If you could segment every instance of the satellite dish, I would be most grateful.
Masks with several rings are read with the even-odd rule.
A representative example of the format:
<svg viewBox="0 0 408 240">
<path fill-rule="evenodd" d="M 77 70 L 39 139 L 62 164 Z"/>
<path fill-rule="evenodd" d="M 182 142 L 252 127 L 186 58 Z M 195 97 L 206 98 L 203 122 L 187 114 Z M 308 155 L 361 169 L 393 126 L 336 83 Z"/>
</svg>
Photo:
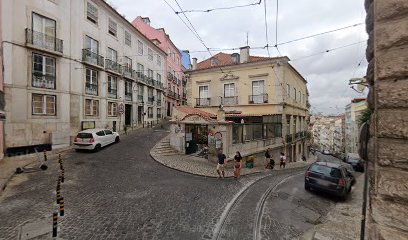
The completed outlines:
<svg viewBox="0 0 408 240">
<path fill-rule="evenodd" d="M 358 91 L 363 92 L 365 88 L 365 85 L 361 84 L 356 84 L 357 86 L 356 87 Z"/>
</svg>

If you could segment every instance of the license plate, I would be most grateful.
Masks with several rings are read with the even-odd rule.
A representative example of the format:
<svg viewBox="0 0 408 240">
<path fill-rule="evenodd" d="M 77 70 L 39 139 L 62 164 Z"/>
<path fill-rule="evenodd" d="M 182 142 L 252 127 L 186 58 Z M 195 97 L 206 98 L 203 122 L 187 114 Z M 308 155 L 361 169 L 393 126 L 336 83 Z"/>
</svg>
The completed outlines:
<svg viewBox="0 0 408 240">
<path fill-rule="evenodd" d="M 329 182 L 322 180 L 320 180 L 318 181 L 319 185 L 325 186 L 329 186 L 331 184 Z"/>
</svg>

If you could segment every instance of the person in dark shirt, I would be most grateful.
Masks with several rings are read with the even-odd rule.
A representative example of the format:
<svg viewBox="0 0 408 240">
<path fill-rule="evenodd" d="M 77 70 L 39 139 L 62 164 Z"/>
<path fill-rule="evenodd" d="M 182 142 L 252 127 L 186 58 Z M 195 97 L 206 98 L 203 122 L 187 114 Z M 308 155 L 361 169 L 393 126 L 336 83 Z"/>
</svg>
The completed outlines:
<svg viewBox="0 0 408 240">
<path fill-rule="evenodd" d="M 268 148 L 265 152 L 265 169 L 267 169 L 269 167 L 270 161 L 271 156 L 269 152 L 269 150 Z"/>
<path fill-rule="evenodd" d="M 240 177 L 240 173 L 242 165 L 242 161 L 241 163 L 242 157 L 239 151 L 237 151 L 235 156 L 234 157 L 234 177 L 237 181 Z"/>
<path fill-rule="evenodd" d="M 219 176 L 220 179 L 220 177 L 224 178 L 225 176 L 225 165 L 226 155 L 221 152 L 223 151 L 219 151 L 218 156 L 218 162 L 216 170 Z"/>
</svg>

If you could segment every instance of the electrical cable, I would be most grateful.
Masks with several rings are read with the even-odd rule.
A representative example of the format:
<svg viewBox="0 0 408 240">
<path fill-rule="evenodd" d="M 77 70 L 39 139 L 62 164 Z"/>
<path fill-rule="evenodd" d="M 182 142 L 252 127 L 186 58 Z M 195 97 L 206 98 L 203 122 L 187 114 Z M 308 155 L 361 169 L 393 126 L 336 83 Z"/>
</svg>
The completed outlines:
<svg viewBox="0 0 408 240">
<path fill-rule="evenodd" d="M 222 7 L 209 9 L 203 10 L 196 9 L 188 10 L 175 11 L 176 14 L 185 13 L 200 12 L 207 13 L 218 10 L 228 10 L 238 8 L 248 7 L 251 6 L 260 5 L 262 0 L 258 1 L 260 2 L 250 3 L 252 4 L 239 5 L 227 7 Z"/>
<path fill-rule="evenodd" d="M 268 44 L 269 40 L 268 39 L 268 32 L 267 17 L 267 11 L 266 0 L 264 2 L 264 13 L 265 29 L 265 33 L 266 43 L 265 47 L 267 51 L 269 58 L 270 56 L 271 58 L 269 49 Z"/>
</svg>

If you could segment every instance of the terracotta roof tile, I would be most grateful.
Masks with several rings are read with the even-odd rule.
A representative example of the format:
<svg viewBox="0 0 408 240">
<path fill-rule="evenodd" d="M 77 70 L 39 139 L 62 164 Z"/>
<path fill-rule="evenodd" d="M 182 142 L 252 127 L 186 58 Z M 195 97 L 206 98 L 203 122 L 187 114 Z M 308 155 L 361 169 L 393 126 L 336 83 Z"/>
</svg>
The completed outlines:
<svg viewBox="0 0 408 240">
<path fill-rule="evenodd" d="M 216 115 L 200 110 L 196 108 L 185 106 L 177 106 L 176 109 L 181 112 L 185 113 L 187 115 L 196 114 L 206 118 L 216 118 Z"/>
<path fill-rule="evenodd" d="M 220 52 L 212 57 L 205 60 L 197 64 L 197 70 L 207 69 L 212 68 L 223 67 L 221 66 L 235 65 L 242 64 L 240 63 L 234 63 L 232 60 L 232 54 L 228 54 Z M 249 61 L 244 63 L 246 63 L 271 60 L 281 58 L 279 57 L 269 57 L 253 56 L 249 56 Z M 211 65 L 211 59 L 216 59 L 217 63 L 216 65 L 212 66 Z"/>
</svg>

